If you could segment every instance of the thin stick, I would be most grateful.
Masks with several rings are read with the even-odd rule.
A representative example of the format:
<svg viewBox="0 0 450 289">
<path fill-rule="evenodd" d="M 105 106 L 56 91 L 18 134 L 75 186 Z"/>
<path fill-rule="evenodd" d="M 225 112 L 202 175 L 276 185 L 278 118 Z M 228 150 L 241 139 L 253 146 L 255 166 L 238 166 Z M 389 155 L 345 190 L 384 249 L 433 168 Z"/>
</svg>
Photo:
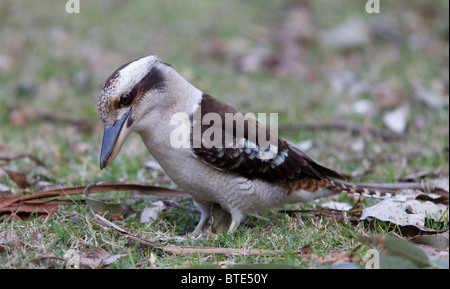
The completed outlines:
<svg viewBox="0 0 450 289">
<path fill-rule="evenodd" d="M 28 158 L 30 159 L 39 165 L 46 168 L 46 166 L 44 162 L 38 158 L 30 154 L 20 154 L 10 157 L 0 157 L 0 161 L 5 161 L 3 162 L 8 163 L 15 160 L 23 158 Z"/>
<path fill-rule="evenodd" d="M 350 123 L 336 123 L 310 123 L 304 124 L 300 123 L 281 125 L 279 126 L 279 130 L 293 131 L 300 130 L 327 130 L 332 129 L 339 130 L 348 131 L 352 133 L 363 134 L 367 133 L 384 140 L 397 139 L 404 139 L 406 136 L 403 134 L 399 134 L 393 133 L 387 130 L 383 130 L 361 125 Z"/>
<path fill-rule="evenodd" d="M 176 255 L 194 255 L 192 254 L 207 255 L 221 254 L 230 255 L 249 255 L 253 256 L 266 255 L 278 255 L 286 253 L 282 250 L 275 250 L 255 249 L 233 248 L 204 247 L 188 246 L 181 246 L 169 245 L 162 248 L 167 252 Z"/>
</svg>

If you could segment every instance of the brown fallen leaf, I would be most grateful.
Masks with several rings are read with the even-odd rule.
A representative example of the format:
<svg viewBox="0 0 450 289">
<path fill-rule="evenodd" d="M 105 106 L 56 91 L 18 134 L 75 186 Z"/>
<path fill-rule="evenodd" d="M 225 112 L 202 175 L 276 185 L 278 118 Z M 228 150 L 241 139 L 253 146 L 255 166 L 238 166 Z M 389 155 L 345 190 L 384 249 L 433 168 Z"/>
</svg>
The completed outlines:
<svg viewBox="0 0 450 289">
<path fill-rule="evenodd" d="M 28 188 L 32 186 L 32 184 L 28 182 L 26 174 L 6 169 L 3 169 L 10 179 L 12 181 L 20 188 L 23 189 Z"/>
<path fill-rule="evenodd" d="M 10 213 L 19 214 L 19 213 L 28 215 L 32 213 L 50 215 L 56 212 L 58 208 L 58 204 L 51 204 L 45 203 L 43 204 L 15 204 L 11 205 L 6 208 L 0 208 L 0 214 L 5 213 Z"/>
<path fill-rule="evenodd" d="M 76 186 L 74 187 L 66 187 L 57 189 L 53 189 L 34 193 L 34 194 L 18 196 L 16 195 L 12 195 L 0 196 L 0 214 L 2 213 L 21 212 L 16 210 L 21 209 L 21 205 L 28 204 L 33 201 L 36 208 L 41 205 L 48 203 L 48 205 L 57 205 L 61 202 L 57 202 L 60 197 L 71 195 L 84 193 L 87 186 Z M 111 191 L 137 191 L 142 194 L 148 194 L 169 197 L 191 197 L 191 195 L 185 192 L 158 187 L 133 184 L 97 184 L 90 188 L 90 193 L 99 193 Z M 29 213 L 30 211 L 27 206 L 22 208 L 26 209 L 24 213 Z M 49 207 L 47 209 L 49 212 L 53 212 L 53 207 L 50 211 Z M 47 202 L 44 199 L 48 200 L 50 198 L 51 200 Z"/>
<path fill-rule="evenodd" d="M 22 127 L 29 123 L 30 120 L 32 116 L 32 114 L 30 111 L 26 110 L 19 109 L 15 109 L 11 111 L 9 116 L 10 122 L 11 125 Z"/>
</svg>

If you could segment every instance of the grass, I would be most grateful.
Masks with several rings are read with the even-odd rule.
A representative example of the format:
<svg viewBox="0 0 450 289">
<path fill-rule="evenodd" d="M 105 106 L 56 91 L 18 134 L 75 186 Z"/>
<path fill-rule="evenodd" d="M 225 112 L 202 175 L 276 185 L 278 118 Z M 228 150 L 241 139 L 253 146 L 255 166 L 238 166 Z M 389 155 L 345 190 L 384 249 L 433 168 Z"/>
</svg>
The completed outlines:
<svg viewBox="0 0 450 289">
<path fill-rule="evenodd" d="M 362 152 L 350 149 L 359 137 L 340 131 L 315 131 L 281 132 L 282 136 L 294 142 L 312 139 L 315 146 L 307 153 L 320 162 L 339 171 L 353 171 L 361 168 L 364 160 L 389 153 L 397 157 L 391 160 L 377 160 L 374 171 L 354 177 L 353 182 L 394 182 L 401 176 L 417 172 L 443 168 L 440 174 L 426 177 L 425 181 L 435 178 L 448 178 L 449 107 L 434 110 L 415 100 L 410 81 L 422 81 L 431 91 L 434 85 L 443 87 L 437 91 L 448 95 L 448 1 L 383 2 L 380 15 L 367 15 L 360 1 L 314 1 L 300 6 L 293 1 L 268 1 L 162 1 L 151 6 L 145 1 L 126 3 L 119 1 L 81 1 L 81 14 L 66 14 L 63 2 L 2 1 L 0 8 L 0 157 L 28 153 L 44 160 L 47 168 L 39 167 L 30 159 L 19 159 L 0 166 L 26 174 L 30 180 L 47 180 L 54 187 L 90 184 L 101 181 L 123 181 L 153 184 L 157 173 L 143 167 L 143 161 L 152 160 L 138 136 L 132 135 L 113 164 L 105 171 L 99 171 L 98 162 L 103 127 L 96 113 L 97 95 L 104 81 L 111 72 L 124 63 L 148 54 L 155 54 L 172 65 L 194 85 L 244 111 L 263 112 L 278 112 L 280 123 L 354 122 L 384 129 L 382 115 L 401 104 L 409 104 L 410 110 L 406 139 L 388 142 L 365 136 Z M 245 264 L 283 264 L 305 268 L 325 265 L 304 258 L 297 252 L 309 243 L 314 254 L 323 258 L 334 252 L 356 252 L 360 264 L 369 247 L 359 241 L 358 236 L 397 232 L 382 223 L 371 226 L 320 216 L 282 214 L 275 209 L 260 213 L 272 222 L 249 217 L 233 236 L 225 233 L 207 235 L 197 239 L 185 234 L 194 229 L 200 215 L 173 207 L 160 214 L 156 222 L 141 224 L 137 215 L 115 223 L 140 238 L 166 245 L 236 248 L 258 248 L 285 251 L 284 255 L 245 255 L 179 256 L 160 255 L 95 222 L 95 218 L 84 205 L 61 206 L 58 213 L 47 218 L 31 217 L 25 221 L 0 216 L 0 268 L 60 268 L 64 266 L 64 254 L 71 248 L 83 253 L 99 246 L 111 254 L 128 253 L 107 267 L 114 268 L 179 268 L 203 266 L 233 266 Z M 264 47 L 282 54 L 281 44 L 273 40 L 276 31 L 283 29 L 287 16 L 293 9 L 303 9 L 313 37 L 300 37 L 297 42 L 301 49 L 301 61 L 306 70 L 306 75 L 280 74 L 271 66 L 254 71 L 241 71 L 238 59 Z M 397 40 L 373 35 L 370 43 L 351 49 L 322 45 L 317 36 L 352 18 L 361 19 L 362 23 L 388 23 L 404 35 Z M 87 120 L 93 124 L 93 130 L 87 133 L 67 124 L 45 121 L 36 117 L 39 111 L 52 111 L 65 116 Z M 330 82 L 333 77 L 342 77 L 345 70 L 355 75 L 351 85 L 365 82 L 371 89 L 354 95 L 348 87 L 337 91 Z M 98 196 L 128 203 L 136 210 L 142 210 L 150 200 L 138 200 L 125 193 L 105 193 Z M 353 113 L 350 105 L 361 99 L 371 99 L 377 109 L 372 116 Z M 16 194 L 25 194 L 38 189 L 21 190 L 0 170 L 0 184 L 13 189 Z M 375 85 L 387 89 L 387 100 L 373 94 Z M 182 206 L 193 207 L 191 200 L 177 200 Z M 419 117 L 424 120 L 424 128 L 414 126 Z M 315 204 L 304 204 L 298 208 L 312 208 Z M 447 223 L 429 225 L 449 228 Z M 340 194 L 339 200 L 354 202 Z M 152 254 L 156 254 L 156 261 L 150 261 Z"/>
</svg>

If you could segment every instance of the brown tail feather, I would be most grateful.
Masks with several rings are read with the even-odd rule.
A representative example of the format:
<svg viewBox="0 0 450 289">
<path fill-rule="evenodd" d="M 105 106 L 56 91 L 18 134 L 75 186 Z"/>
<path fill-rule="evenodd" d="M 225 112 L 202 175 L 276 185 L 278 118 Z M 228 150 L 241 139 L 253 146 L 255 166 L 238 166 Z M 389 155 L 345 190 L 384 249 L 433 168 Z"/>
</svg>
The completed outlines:
<svg viewBox="0 0 450 289">
<path fill-rule="evenodd" d="M 304 190 L 314 192 L 321 188 L 328 189 L 337 192 L 342 192 L 342 191 L 350 193 L 363 195 L 377 198 L 385 198 L 394 197 L 395 193 L 376 190 L 366 188 L 350 184 L 346 184 L 327 178 L 320 179 L 308 178 L 304 178 L 286 183 L 286 186 L 289 192 Z"/>
</svg>

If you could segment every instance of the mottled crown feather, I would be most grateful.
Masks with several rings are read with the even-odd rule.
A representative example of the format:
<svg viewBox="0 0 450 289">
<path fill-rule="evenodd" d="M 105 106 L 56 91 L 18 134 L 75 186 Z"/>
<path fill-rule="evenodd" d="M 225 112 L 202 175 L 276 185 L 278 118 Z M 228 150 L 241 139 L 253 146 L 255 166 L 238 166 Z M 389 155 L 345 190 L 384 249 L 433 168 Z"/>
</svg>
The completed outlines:
<svg viewBox="0 0 450 289">
<path fill-rule="evenodd" d="M 146 57 L 131 61 L 121 66 L 112 73 L 106 80 L 99 94 L 98 103 L 98 114 L 104 123 L 111 122 L 115 119 L 117 112 L 116 110 L 118 101 L 120 96 L 125 93 L 129 93 L 138 86 L 140 87 L 140 91 L 142 94 L 142 87 L 148 88 L 150 87 L 142 85 L 144 82 L 148 83 L 150 79 L 150 84 L 156 85 L 155 80 L 155 76 L 158 80 L 158 83 L 161 83 L 162 77 L 161 73 L 154 64 L 161 63 L 159 59 L 154 54 Z"/>
</svg>

